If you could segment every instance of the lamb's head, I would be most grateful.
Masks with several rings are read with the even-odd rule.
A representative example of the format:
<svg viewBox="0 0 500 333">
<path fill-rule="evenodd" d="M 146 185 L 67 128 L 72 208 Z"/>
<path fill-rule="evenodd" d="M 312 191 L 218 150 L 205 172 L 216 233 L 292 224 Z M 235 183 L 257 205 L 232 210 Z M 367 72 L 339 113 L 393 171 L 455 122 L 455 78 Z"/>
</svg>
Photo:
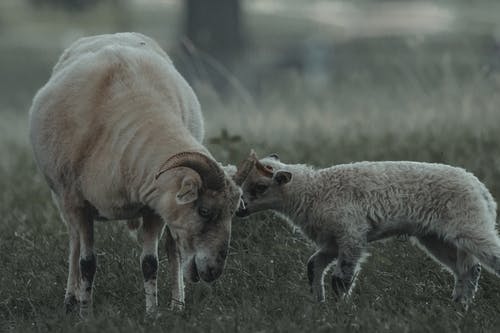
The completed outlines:
<svg viewBox="0 0 500 333">
<path fill-rule="evenodd" d="M 167 221 L 167 225 L 176 243 L 179 250 L 186 277 L 192 281 L 203 280 L 209 282 L 218 278 L 223 271 L 230 241 L 232 218 L 239 205 L 241 197 L 241 189 L 237 183 L 241 183 L 245 176 L 243 171 L 236 172 L 233 179 L 224 172 L 220 165 L 211 158 L 201 153 L 185 152 L 173 156 L 165 164 L 156 176 L 157 188 L 160 194 L 155 210 Z"/>
<path fill-rule="evenodd" d="M 241 187 L 243 191 L 242 202 L 237 211 L 235 216 L 244 217 L 257 212 L 270 209 L 279 209 L 282 205 L 284 201 L 284 196 L 287 186 L 292 179 L 292 173 L 287 170 L 286 164 L 281 163 L 277 154 L 272 154 L 263 159 L 258 160 L 255 153 L 251 152 L 255 161 L 253 169 L 249 173 Z"/>
</svg>

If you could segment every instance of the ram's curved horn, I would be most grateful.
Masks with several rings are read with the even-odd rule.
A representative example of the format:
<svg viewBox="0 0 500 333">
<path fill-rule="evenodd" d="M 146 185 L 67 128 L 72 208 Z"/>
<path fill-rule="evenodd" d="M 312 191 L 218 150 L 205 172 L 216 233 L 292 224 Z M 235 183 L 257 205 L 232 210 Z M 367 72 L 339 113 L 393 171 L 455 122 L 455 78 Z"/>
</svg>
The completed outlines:
<svg viewBox="0 0 500 333">
<path fill-rule="evenodd" d="M 236 185 L 241 186 L 253 168 L 257 160 L 256 154 L 255 153 L 253 149 L 252 149 L 248 157 L 239 164 L 237 168 L 237 172 L 234 174 L 233 179 L 236 184 Z"/>
<path fill-rule="evenodd" d="M 224 172 L 217 162 L 211 158 L 199 152 L 181 152 L 170 157 L 162 166 L 159 172 L 156 174 L 155 179 L 165 172 L 174 168 L 181 167 L 187 167 L 197 172 L 201 177 L 204 187 L 211 190 L 220 191 L 225 187 L 225 176 Z"/>
</svg>

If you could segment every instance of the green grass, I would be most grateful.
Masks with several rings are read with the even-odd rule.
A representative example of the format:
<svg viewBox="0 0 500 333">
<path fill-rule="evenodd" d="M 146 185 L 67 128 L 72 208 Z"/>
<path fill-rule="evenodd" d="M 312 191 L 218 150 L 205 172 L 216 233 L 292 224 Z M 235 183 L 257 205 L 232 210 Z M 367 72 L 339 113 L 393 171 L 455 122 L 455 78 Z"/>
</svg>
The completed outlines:
<svg viewBox="0 0 500 333">
<path fill-rule="evenodd" d="M 162 316 L 154 323 L 144 320 L 144 297 L 139 263 L 140 245 L 129 236 L 122 222 L 98 223 L 95 228 L 98 265 L 94 296 L 94 319 L 87 322 L 63 314 L 63 301 L 67 270 L 67 233 L 50 198 L 48 188 L 35 168 L 27 138 L 27 110 L 33 93 L 46 79 L 59 51 L 52 46 L 39 53 L 36 49 L 10 47 L 8 40 L 17 40 L 14 34 L 0 42 L 0 63 L 4 80 L 0 84 L 0 223 L 0 332 L 48 331 L 123 332 L 292 331 L 385 332 L 497 332 L 500 326 L 500 279 L 484 271 L 476 300 L 467 312 L 451 302 L 453 278 L 409 242 L 393 240 L 373 244 L 350 301 L 335 302 L 327 277 L 327 300 L 324 305 L 311 302 L 304 265 L 315 249 L 302 235 L 271 213 L 263 213 L 245 220 L 235 219 L 230 252 L 223 277 L 213 284 L 186 285 L 187 307 L 185 313 L 174 313 L 167 308 L 170 295 L 165 252 L 161 243 L 159 294 Z M 336 44 L 336 70 L 327 84 L 315 87 L 297 71 L 274 72 L 259 88 L 261 94 L 252 101 L 236 92 L 230 99 L 221 98 L 208 81 L 193 84 L 204 110 L 207 133 L 209 148 L 220 161 L 236 163 L 253 148 L 261 155 L 276 151 L 284 161 L 306 163 L 320 167 L 360 160 L 411 160 L 446 163 L 467 168 L 486 184 L 496 198 L 500 198 L 500 65 L 487 46 L 491 36 L 475 31 L 470 34 L 452 34 L 417 42 L 412 39 L 364 39 Z M 43 40 L 32 32 L 41 22 L 29 22 L 22 30 L 34 40 Z M 43 26 L 48 32 L 66 24 L 68 18 L 58 12 L 57 24 Z M 106 29 L 103 11 L 91 29 Z M 4 24 L 14 24 L 16 17 L 0 14 Z M 132 21 L 139 25 L 147 20 L 135 12 Z M 270 25 L 268 17 L 249 18 L 249 25 L 265 20 Z M 158 25 L 149 22 L 145 30 L 158 31 Z M 27 23 L 28 13 L 16 19 Z M 241 136 L 241 140 L 229 140 L 234 135 Z M 40 17 L 51 17 L 45 11 Z"/>
<path fill-rule="evenodd" d="M 372 255 L 365 264 L 351 299 L 346 302 L 335 302 L 328 284 L 326 304 L 314 304 L 308 292 L 304 265 L 314 248 L 301 235 L 272 214 L 261 214 L 246 220 L 235 219 L 230 254 L 224 275 L 213 285 L 187 285 L 187 311 L 181 314 L 170 312 L 167 307 L 169 296 L 168 278 L 165 271 L 165 253 L 161 250 L 160 297 L 162 317 L 153 324 L 143 320 L 143 294 L 139 263 L 140 245 L 130 238 L 123 223 L 99 223 L 96 227 L 98 266 L 94 300 L 95 320 L 83 323 L 77 317 L 63 315 L 62 306 L 66 276 L 67 234 L 50 199 L 47 187 L 36 170 L 26 138 L 26 117 L 4 112 L 0 129 L 3 134 L 0 149 L 2 160 L 0 171 L 0 212 L 2 219 L 0 226 L 0 328 L 9 331 L 149 331 L 395 331 L 495 331 L 500 325 L 500 279 L 484 272 L 476 301 L 467 313 L 451 302 L 452 277 L 408 242 L 390 241 L 371 245 Z M 236 163 L 252 146 L 261 154 L 277 151 L 285 161 L 309 163 L 320 166 L 359 160 L 395 160 L 404 159 L 441 162 L 462 166 L 475 173 L 491 189 L 494 196 L 500 198 L 500 118 L 498 98 L 494 93 L 500 86 L 489 77 L 477 81 L 474 92 L 467 83 L 455 82 L 458 87 L 444 86 L 427 99 L 419 100 L 411 90 L 405 90 L 406 98 L 414 101 L 399 113 L 394 110 L 376 111 L 387 103 L 384 99 L 378 99 L 366 113 L 348 112 L 339 109 L 325 110 L 314 107 L 314 100 L 302 95 L 302 103 L 312 105 L 304 115 L 298 107 L 287 113 L 282 110 L 290 102 L 267 100 L 266 114 L 248 109 L 231 116 L 231 103 L 225 104 L 226 108 L 207 109 L 205 113 L 210 137 L 217 136 L 221 128 L 230 127 L 230 134 L 242 134 L 243 141 L 209 144 L 210 149 L 222 160 Z M 247 128 L 234 119 L 230 117 L 248 119 Z M 432 110 L 417 109 L 427 103 L 433 104 Z M 454 100 L 447 99 L 450 89 L 454 91 Z M 352 94 L 352 104 L 358 96 Z"/>
</svg>

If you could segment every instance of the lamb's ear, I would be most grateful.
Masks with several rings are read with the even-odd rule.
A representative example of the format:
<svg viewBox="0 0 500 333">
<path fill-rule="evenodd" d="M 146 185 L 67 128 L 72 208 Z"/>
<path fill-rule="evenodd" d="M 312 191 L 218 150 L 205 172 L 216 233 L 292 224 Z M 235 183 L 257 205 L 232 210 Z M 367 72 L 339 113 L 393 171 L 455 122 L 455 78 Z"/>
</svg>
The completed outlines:
<svg viewBox="0 0 500 333">
<path fill-rule="evenodd" d="M 199 181 L 191 177 L 187 176 L 182 180 L 181 189 L 177 192 L 176 196 L 176 200 L 177 204 L 181 205 L 193 202 L 198 198 L 198 194 L 200 186 Z"/>
<path fill-rule="evenodd" d="M 268 157 L 272 158 L 278 161 L 280 160 L 279 157 L 280 156 L 276 153 L 272 153 L 267 156 Z"/>
<path fill-rule="evenodd" d="M 282 185 L 290 182 L 292 178 L 292 173 L 288 171 L 280 170 L 279 170 L 275 172 L 273 176 L 273 179 L 277 184 Z"/>
</svg>

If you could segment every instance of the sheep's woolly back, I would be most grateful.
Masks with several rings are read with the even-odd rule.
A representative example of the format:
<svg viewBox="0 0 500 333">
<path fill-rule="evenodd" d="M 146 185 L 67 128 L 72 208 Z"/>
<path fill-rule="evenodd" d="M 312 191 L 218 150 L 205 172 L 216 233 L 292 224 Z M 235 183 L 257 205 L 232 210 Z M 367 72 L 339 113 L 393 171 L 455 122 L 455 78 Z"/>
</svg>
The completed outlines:
<svg viewBox="0 0 500 333">
<path fill-rule="evenodd" d="M 201 144 L 204 134 L 203 120 L 199 103 L 192 89 L 177 71 L 168 57 L 155 41 L 135 32 L 84 38 L 76 42 L 65 51 L 54 68 L 52 77 L 34 98 L 30 119 L 30 134 L 37 163 L 54 191 L 59 192 L 60 188 L 77 182 L 85 196 L 94 201 L 107 201 L 103 193 L 114 191 L 119 194 L 124 191 L 121 187 L 127 187 L 127 195 L 133 200 L 138 200 L 140 188 L 165 160 L 169 156 L 183 150 L 198 150 L 210 155 Z M 113 187 L 100 188 L 104 184 L 97 179 L 106 179 Z"/>
</svg>

